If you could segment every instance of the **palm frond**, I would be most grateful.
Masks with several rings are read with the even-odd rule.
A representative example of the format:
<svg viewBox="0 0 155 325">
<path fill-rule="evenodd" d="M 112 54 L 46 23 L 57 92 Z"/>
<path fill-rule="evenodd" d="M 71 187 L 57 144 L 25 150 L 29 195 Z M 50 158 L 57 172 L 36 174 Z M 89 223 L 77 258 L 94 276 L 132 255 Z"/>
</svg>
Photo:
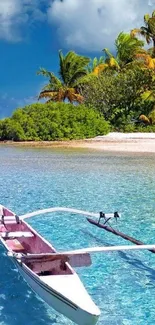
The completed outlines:
<svg viewBox="0 0 155 325">
<path fill-rule="evenodd" d="M 155 92 L 151 90 L 148 90 L 144 92 L 141 97 L 142 97 L 143 100 L 153 101 L 154 103 L 155 99 Z"/>
<path fill-rule="evenodd" d="M 144 46 L 144 41 L 140 40 L 134 36 L 133 35 L 122 32 L 118 35 L 118 36 L 115 42 L 116 49 L 117 51 L 117 55 L 118 61 L 122 64 L 126 64 L 133 60 L 135 53 L 142 51 L 142 47 Z"/>
<path fill-rule="evenodd" d="M 62 81 L 64 81 L 64 76 L 65 78 L 64 73 L 64 69 L 65 71 L 64 66 L 64 56 L 61 49 L 60 51 L 59 49 L 59 61 L 60 67 L 59 74 L 61 78 Z"/>
<path fill-rule="evenodd" d="M 131 31 L 130 33 L 131 37 L 135 37 L 137 35 L 141 35 L 141 29 L 140 28 L 136 28 L 132 30 Z"/>
<path fill-rule="evenodd" d="M 83 96 L 79 95 L 81 94 L 76 93 L 76 90 L 74 88 L 70 88 L 68 87 L 64 89 L 64 99 L 70 100 L 68 101 L 72 103 L 75 102 L 79 102 L 79 103 L 83 101 Z"/>
<path fill-rule="evenodd" d="M 81 75 L 85 75 L 87 72 L 87 67 L 90 60 L 89 58 L 79 55 L 72 51 L 69 52 L 65 55 L 67 56 L 62 56 L 62 52 L 60 52 L 60 56 L 61 64 L 59 73 L 62 79 L 64 84 L 67 86 L 71 86 L 73 81 L 74 82 L 79 77 L 81 77 Z"/>
<path fill-rule="evenodd" d="M 53 91 L 55 91 L 59 89 L 62 85 L 62 84 L 59 78 L 58 78 L 54 75 L 55 74 L 51 72 L 46 70 L 47 69 L 41 68 L 40 69 L 37 73 L 38 74 L 42 75 L 48 78 L 49 79 L 49 83 L 43 87 L 42 91 L 45 90 L 49 90 L 49 89 Z"/>
<path fill-rule="evenodd" d="M 58 89 L 62 86 L 62 83 L 60 79 L 56 77 L 54 73 L 51 72 L 50 75 L 50 84 L 53 85 L 53 88 Z"/>
<path fill-rule="evenodd" d="M 152 34 L 152 36 L 155 35 L 155 17 L 151 17 L 153 18 L 150 18 L 148 22 L 148 26 L 150 30 L 150 34 Z"/>
<path fill-rule="evenodd" d="M 142 36 L 145 36 L 147 44 L 150 44 L 152 42 L 152 38 L 151 38 L 150 34 L 147 34 Z"/>
<path fill-rule="evenodd" d="M 104 56 L 102 56 L 99 58 L 95 57 L 95 58 L 91 60 L 87 68 L 88 72 L 88 73 L 92 73 L 96 67 L 100 64 L 104 63 L 105 60 Z"/>
<path fill-rule="evenodd" d="M 50 96 L 51 100 L 55 95 L 56 97 L 57 92 L 54 92 L 49 90 L 46 90 L 42 91 L 39 95 L 38 100 L 44 98 L 49 98 Z"/>
<path fill-rule="evenodd" d="M 144 62 L 145 66 L 149 69 L 155 69 L 155 59 L 153 58 L 146 52 L 147 53 L 138 53 L 136 56 L 136 58 L 142 59 Z"/>
<path fill-rule="evenodd" d="M 120 69 L 118 68 L 120 68 L 118 63 L 117 60 L 118 59 L 116 59 L 113 57 L 109 59 L 109 67 L 114 68 Z"/>
<path fill-rule="evenodd" d="M 50 72 L 44 68 L 40 68 L 37 72 L 37 75 L 41 75 L 46 77 L 49 78 L 50 78 Z"/>
<path fill-rule="evenodd" d="M 142 114 L 142 115 L 139 116 L 139 120 L 145 123 L 146 124 L 151 124 L 150 121 L 150 119 L 146 116 Z"/>
<path fill-rule="evenodd" d="M 144 21 L 146 25 L 147 25 L 150 18 L 150 15 L 149 14 L 145 14 L 144 17 Z"/>
<path fill-rule="evenodd" d="M 77 70 L 71 78 L 68 86 L 73 87 L 71 86 L 75 87 L 79 82 L 79 78 L 80 79 L 85 76 L 87 75 L 87 71 L 84 72 L 83 69 L 79 70 L 81 69 Z"/>
<path fill-rule="evenodd" d="M 47 90 L 51 90 L 52 86 L 50 83 L 46 85 L 42 88 L 42 91 Z"/>
<path fill-rule="evenodd" d="M 73 101 L 80 103 L 82 103 L 84 101 L 84 97 L 82 95 L 78 94 L 74 94 L 74 97 Z"/>
<path fill-rule="evenodd" d="M 142 26 L 141 28 L 137 29 L 133 29 L 130 34 L 133 38 L 134 37 L 137 35 L 137 36 L 141 36 L 145 38 L 147 43 L 150 44 L 151 40 L 152 42 L 151 35 L 146 27 Z"/>
<path fill-rule="evenodd" d="M 98 75 L 103 72 L 103 71 L 109 67 L 109 65 L 105 63 L 101 64 L 103 63 L 100 64 L 96 67 L 92 73 L 96 76 L 100 76 Z"/>
<path fill-rule="evenodd" d="M 106 57 L 110 58 L 114 56 L 111 54 L 111 52 L 107 49 L 109 48 L 104 48 L 102 51 L 105 53 Z"/>
</svg>

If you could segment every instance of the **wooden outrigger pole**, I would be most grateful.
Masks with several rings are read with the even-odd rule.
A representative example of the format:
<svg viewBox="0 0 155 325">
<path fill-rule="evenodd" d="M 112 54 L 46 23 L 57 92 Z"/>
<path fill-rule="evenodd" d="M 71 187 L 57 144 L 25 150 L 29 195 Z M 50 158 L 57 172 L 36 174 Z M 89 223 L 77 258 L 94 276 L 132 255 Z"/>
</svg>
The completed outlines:
<svg viewBox="0 0 155 325">
<path fill-rule="evenodd" d="M 123 233 L 117 230 L 116 230 L 109 226 L 105 224 L 101 224 L 100 221 L 100 217 L 98 221 L 96 221 L 90 218 L 87 218 L 87 221 L 92 224 L 107 231 L 112 233 L 120 237 L 133 243 L 137 245 L 145 245 L 142 241 L 138 240 Z M 150 252 L 155 253 L 155 249 L 148 249 Z"/>
<path fill-rule="evenodd" d="M 25 215 L 20 216 L 20 220 L 23 220 L 27 218 L 42 214 L 54 212 L 69 212 L 82 215 L 91 217 L 91 218 L 89 218 L 87 217 L 88 222 L 96 226 L 114 234 L 137 245 L 144 245 L 144 243 L 139 240 L 138 240 L 123 233 L 114 229 L 106 224 L 111 218 L 115 218 L 117 220 L 120 216 L 117 212 L 106 214 L 102 212 L 98 213 L 94 213 L 87 211 L 80 210 L 71 208 L 61 207 L 53 207 L 51 208 L 50 208 L 39 210 L 25 214 Z M 147 247 L 149 248 L 147 248 L 150 252 L 155 253 L 155 248 Z M 100 221 L 101 218 L 105 219 L 104 220 L 104 224 L 101 224 Z M 90 219 L 92 218 L 99 218 L 98 219 L 96 222 L 94 219 Z"/>
</svg>

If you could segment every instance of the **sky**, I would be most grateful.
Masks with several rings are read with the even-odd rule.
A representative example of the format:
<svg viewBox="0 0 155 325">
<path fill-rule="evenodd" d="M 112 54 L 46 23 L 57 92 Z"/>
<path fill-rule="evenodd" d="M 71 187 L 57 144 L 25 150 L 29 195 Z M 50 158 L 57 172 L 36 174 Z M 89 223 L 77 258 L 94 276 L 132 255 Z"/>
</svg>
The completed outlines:
<svg viewBox="0 0 155 325">
<path fill-rule="evenodd" d="M 48 82 L 43 77 L 36 74 L 41 66 L 57 74 L 59 69 L 58 54 L 58 50 L 61 49 L 65 55 L 69 50 L 73 50 L 80 54 L 93 57 L 102 55 L 102 49 L 106 47 L 114 52 L 114 40 L 121 31 L 128 32 L 132 29 L 143 25 L 143 18 L 146 13 L 151 14 L 155 7 L 155 0 L 0 0 L 0 118 L 4 118 L 11 115 L 14 110 L 37 101 L 37 97 L 41 89 Z"/>
</svg>

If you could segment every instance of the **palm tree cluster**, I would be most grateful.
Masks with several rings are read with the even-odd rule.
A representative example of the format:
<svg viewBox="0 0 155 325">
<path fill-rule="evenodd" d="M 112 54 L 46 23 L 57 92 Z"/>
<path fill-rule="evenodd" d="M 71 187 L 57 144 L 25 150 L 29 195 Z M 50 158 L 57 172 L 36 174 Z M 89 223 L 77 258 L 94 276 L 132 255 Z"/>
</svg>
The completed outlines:
<svg viewBox="0 0 155 325">
<path fill-rule="evenodd" d="M 39 99 L 47 98 L 48 102 L 51 101 L 57 102 L 68 101 L 72 103 L 82 103 L 84 99 L 79 86 L 83 85 L 93 78 L 98 77 L 108 71 L 118 74 L 123 71 L 137 67 L 144 69 L 149 69 L 153 71 L 155 70 L 155 11 L 153 11 L 152 15 L 146 14 L 144 17 L 144 26 L 134 29 L 129 33 L 121 32 L 115 40 L 115 55 L 106 48 L 103 49 L 103 54 L 101 57 L 92 59 L 75 53 L 74 51 L 69 51 L 65 56 L 60 49 L 59 54 L 59 75 L 57 76 L 52 72 L 48 71 L 41 67 L 37 74 L 41 75 L 48 78 L 48 83 L 42 90 L 39 95 Z M 143 97 L 148 100 L 155 100 L 155 94 L 154 90 L 150 91 L 144 91 Z M 142 114 L 140 119 L 144 122 L 152 124 L 152 120 Z M 152 43 L 152 47 L 148 49 L 144 48 L 145 42 L 149 45 Z"/>
<path fill-rule="evenodd" d="M 153 46 L 147 50 L 144 50 L 143 53 L 137 53 L 137 58 L 139 58 L 144 64 L 146 68 L 155 69 L 155 10 L 154 10 L 151 17 L 149 14 L 144 15 L 144 26 L 139 27 L 141 28 L 136 28 L 131 31 L 131 35 L 134 37 L 137 35 L 143 37 L 149 46 L 151 43 Z"/>
</svg>

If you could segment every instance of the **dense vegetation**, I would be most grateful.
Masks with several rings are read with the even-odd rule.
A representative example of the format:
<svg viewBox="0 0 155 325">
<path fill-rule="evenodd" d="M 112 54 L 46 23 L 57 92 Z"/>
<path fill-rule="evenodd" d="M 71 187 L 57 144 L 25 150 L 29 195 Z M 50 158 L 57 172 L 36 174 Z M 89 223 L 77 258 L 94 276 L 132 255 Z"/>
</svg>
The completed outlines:
<svg viewBox="0 0 155 325">
<path fill-rule="evenodd" d="M 129 33 L 120 32 L 115 41 L 115 56 L 106 48 L 103 49 L 103 55 L 92 59 L 79 55 L 72 51 L 70 51 L 65 55 L 59 50 L 59 71 L 58 76 L 42 67 L 37 73 L 48 79 L 48 83 L 40 92 L 38 99 L 46 99 L 47 103 L 30 105 L 22 109 L 18 109 L 13 113 L 12 117 L 0 121 L 0 140 L 13 140 L 17 141 L 28 140 L 55 140 L 87 138 L 102 134 L 108 133 L 110 129 L 120 131 L 132 131 L 155 132 L 155 10 L 150 17 L 147 13 L 144 17 L 144 26 L 134 29 Z M 146 50 L 146 43 L 153 46 Z M 139 39 L 139 34 L 143 39 Z"/>
<path fill-rule="evenodd" d="M 46 141 L 55 140 L 78 139 L 88 138 L 93 137 L 97 135 L 104 134 L 108 133 L 110 129 L 109 125 L 99 113 L 91 107 L 87 107 L 83 105 L 76 106 L 72 104 L 60 103 L 48 103 L 44 104 L 39 103 L 33 104 L 22 109 L 17 109 L 13 114 L 11 118 L 7 118 L 1 121 L 0 122 L 0 136 L 1 140 L 27 141 L 34 140 L 39 141 L 41 140 Z"/>
<path fill-rule="evenodd" d="M 107 121 L 108 121 L 116 128 L 126 129 L 127 125 L 132 129 L 137 128 L 138 124 L 134 125 L 133 121 L 139 122 L 138 117 L 142 115 L 140 114 L 147 115 L 153 110 L 154 105 L 153 101 L 146 100 L 144 94 L 149 93 L 154 86 L 154 81 L 152 77 L 152 72 L 149 70 L 143 70 L 138 67 L 131 69 L 123 70 L 118 74 L 108 71 L 103 74 L 100 74 L 98 78 L 94 79 L 87 84 L 81 91 L 85 99 L 85 105 L 91 105 L 101 112 L 104 116 Z"/>
</svg>

